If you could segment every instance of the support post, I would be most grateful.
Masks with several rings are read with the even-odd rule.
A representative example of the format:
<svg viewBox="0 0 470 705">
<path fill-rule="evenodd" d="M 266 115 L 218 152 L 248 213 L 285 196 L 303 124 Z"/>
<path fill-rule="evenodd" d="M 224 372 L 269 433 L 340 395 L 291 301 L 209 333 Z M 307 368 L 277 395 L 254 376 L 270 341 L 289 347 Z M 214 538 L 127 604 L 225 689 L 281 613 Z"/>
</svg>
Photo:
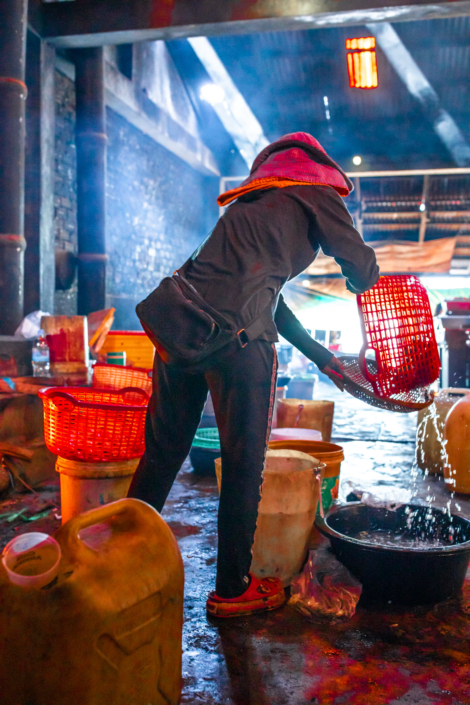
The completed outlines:
<svg viewBox="0 0 470 705">
<path fill-rule="evenodd" d="M 107 259 L 105 234 L 106 222 L 105 206 L 106 168 L 106 145 L 107 141 L 105 119 L 104 86 L 104 60 L 102 47 L 79 49 L 74 54 L 76 69 L 76 135 L 77 157 L 77 217 L 79 266 L 78 271 L 78 315 L 86 315 L 93 311 L 105 308 L 106 302 L 106 263 Z"/>
<path fill-rule="evenodd" d="M 361 236 L 363 237 L 363 228 L 362 205 L 361 188 L 360 179 L 357 175 L 354 178 L 354 186 L 355 198 L 357 205 L 357 209 L 355 217 L 356 227 Z"/>
<path fill-rule="evenodd" d="M 419 243 L 422 244 L 425 239 L 428 216 L 427 212 L 429 187 L 430 176 L 426 174 L 423 179 L 423 188 L 422 195 L 421 204 L 425 208 L 419 212 L 421 212 L 419 232 Z"/>
<path fill-rule="evenodd" d="M 25 56 L 26 44 L 27 0 L 0 0 L 0 179 L 0 335 L 12 335 L 23 318 L 24 251 L 26 246 L 24 235 L 24 175 L 25 153 L 25 104 L 27 92 L 25 82 Z"/>
<path fill-rule="evenodd" d="M 38 309 L 54 313 L 55 270 L 54 194 L 55 118 L 55 47 L 39 39 L 36 35 L 28 31 L 27 42 L 26 82 L 28 88 L 28 99 L 26 113 L 27 136 L 26 145 L 25 214 L 25 235 L 27 246 L 25 257 L 25 276 L 24 309 L 26 314 Z"/>
</svg>

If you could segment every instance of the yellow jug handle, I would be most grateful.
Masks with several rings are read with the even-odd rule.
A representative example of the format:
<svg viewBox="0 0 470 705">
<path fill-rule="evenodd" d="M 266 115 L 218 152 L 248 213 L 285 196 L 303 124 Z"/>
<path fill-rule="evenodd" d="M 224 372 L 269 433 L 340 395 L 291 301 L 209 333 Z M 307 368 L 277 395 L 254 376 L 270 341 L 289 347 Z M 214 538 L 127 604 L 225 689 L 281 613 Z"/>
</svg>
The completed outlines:
<svg viewBox="0 0 470 705">
<path fill-rule="evenodd" d="M 126 514 L 136 523 L 143 524 L 142 517 L 142 507 L 158 514 L 152 507 L 146 503 L 136 499 L 127 498 L 116 501 L 95 509 L 90 510 L 70 519 L 56 532 L 55 537 L 60 544 L 63 553 L 65 557 L 71 560 L 80 562 L 81 558 L 85 560 L 96 555 L 96 552 L 84 543 L 79 536 L 80 531 L 96 524 L 103 523 L 107 520 L 118 515 Z"/>
</svg>

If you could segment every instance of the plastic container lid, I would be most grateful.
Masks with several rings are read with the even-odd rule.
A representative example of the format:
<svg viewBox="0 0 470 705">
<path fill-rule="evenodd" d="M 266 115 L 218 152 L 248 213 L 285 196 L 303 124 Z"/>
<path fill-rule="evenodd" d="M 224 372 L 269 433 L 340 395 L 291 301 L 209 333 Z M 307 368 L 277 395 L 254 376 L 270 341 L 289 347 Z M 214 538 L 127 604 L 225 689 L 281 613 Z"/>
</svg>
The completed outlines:
<svg viewBox="0 0 470 705">
<path fill-rule="evenodd" d="M 282 440 L 295 440 L 318 441 L 322 441 L 322 432 L 312 429 L 301 428 L 295 427 L 297 428 L 280 428 L 272 429 L 270 439 L 271 441 Z"/>
<path fill-rule="evenodd" d="M 192 446 L 195 447 L 208 449 L 215 450 L 220 450 L 220 440 L 219 435 L 218 428 L 214 427 L 208 428 L 200 428 L 198 429 L 194 438 Z"/>
<path fill-rule="evenodd" d="M 27 588 L 39 589 L 49 584 L 57 576 L 61 552 L 60 546 L 54 538 L 46 534 L 38 532 L 30 532 L 14 538 L 3 549 L 2 561 L 10 581 L 17 585 Z"/>
</svg>

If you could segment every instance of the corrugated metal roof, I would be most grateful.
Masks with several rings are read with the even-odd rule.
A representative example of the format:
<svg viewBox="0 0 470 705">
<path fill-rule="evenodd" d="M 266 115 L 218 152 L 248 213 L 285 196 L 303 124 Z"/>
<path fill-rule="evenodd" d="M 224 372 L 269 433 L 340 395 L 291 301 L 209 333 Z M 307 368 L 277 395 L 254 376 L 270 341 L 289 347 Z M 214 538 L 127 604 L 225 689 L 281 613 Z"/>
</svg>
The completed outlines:
<svg viewBox="0 0 470 705">
<path fill-rule="evenodd" d="M 377 47 L 379 86 L 375 91 L 349 88 L 345 43 L 347 38 L 371 35 L 366 27 L 335 28 L 216 37 L 210 40 L 237 86 L 260 122 L 267 137 L 273 140 L 288 132 L 305 131 L 315 135 L 330 154 L 349 172 L 362 171 L 448 167 L 455 166 L 450 154 L 433 128 L 436 106 L 431 114 L 426 114 L 418 101 L 411 95 L 383 52 Z M 466 139 L 470 142 L 470 16 L 443 20 L 397 23 L 393 27 L 437 94 L 440 107 L 449 112 Z M 361 179 L 361 201 L 364 235 L 368 241 L 388 239 L 417 240 L 422 219 L 419 209 L 423 193 L 423 177 Z M 470 177 L 448 176 L 430 178 L 427 206 L 426 240 L 469 233 Z M 359 214 L 354 193 L 347 201 L 352 213 Z M 361 155 L 362 164 L 355 168 L 351 158 L 356 155 Z M 193 94 L 197 93 L 192 72 Z"/>
<path fill-rule="evenodd" d="M 342 165 L 349 169 L 352 156 L 358 152 L 370 162 L 370 168 L 437 166 L 453 166 L 452 158 L 433 130 L 431 121 L 405 87 L 381 50 L 377 49 L 379 89 L 367 91 L 349 88 L 346 61 L 345 39 L 349 37 L 370 35 L 366 27 L 345 28 L 268 33 L 240 36 L 215 37 L 211 40 L 235 82 L 261 123 L 267 136 L 273 140 L 283 134 L 300 129 L 313 133 Z M 470 138 L 470 17 L 398 23 L 394 27 L 411 54 L 438 94 L 442 107 L 450 112 L 460 128 Z M 330 122 L 326 116 L 322 96 L 328 96 Z"/>
</svg>

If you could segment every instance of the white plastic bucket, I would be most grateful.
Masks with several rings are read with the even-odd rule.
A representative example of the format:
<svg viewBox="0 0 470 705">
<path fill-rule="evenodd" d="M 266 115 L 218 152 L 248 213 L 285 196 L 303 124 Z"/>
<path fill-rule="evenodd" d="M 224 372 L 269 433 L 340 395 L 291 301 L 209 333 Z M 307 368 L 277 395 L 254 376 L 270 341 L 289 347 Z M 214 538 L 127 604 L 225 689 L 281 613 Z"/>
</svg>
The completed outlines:
<svg viewBox="0 0 470 705">
<path fill-rule="evenodd" d="M 257 526 L 252 550 L 253 558 L 250 570 L 258 577 L 278 577 L 284 586 L 289 585 L 294 575 L 301 570 L 307 551 L 310 533 L 312 529 L 320 495 L 321 471 L 326 467 L 316 459 L 305 453 L 293 450 L 268 450 L 263 477 L 261 500 L 259 505 Z M 220 492 L 222 474 L 221 459 L 216 459 L 215 464 L 217 480 Z"/>
<path fill-rule="evenodd" d="M 294 427 L 296 428 L 275 428 L 271 430 L 270 441 L 292 440 L 317 441 L 322 441 L 322 434 L 320 431 L 312 429 Z"/>
<path fill-rule="evenodd" d="M 57 576 L 61 552 L 60 546 L 54 538 L 46 534 L 38 532 L 30 532 L 17 537 L 10 541 L 3 550 L 2 561 L 11 583 L 27 588 L 39 589 L 50 583 Z"/>
</svg>

